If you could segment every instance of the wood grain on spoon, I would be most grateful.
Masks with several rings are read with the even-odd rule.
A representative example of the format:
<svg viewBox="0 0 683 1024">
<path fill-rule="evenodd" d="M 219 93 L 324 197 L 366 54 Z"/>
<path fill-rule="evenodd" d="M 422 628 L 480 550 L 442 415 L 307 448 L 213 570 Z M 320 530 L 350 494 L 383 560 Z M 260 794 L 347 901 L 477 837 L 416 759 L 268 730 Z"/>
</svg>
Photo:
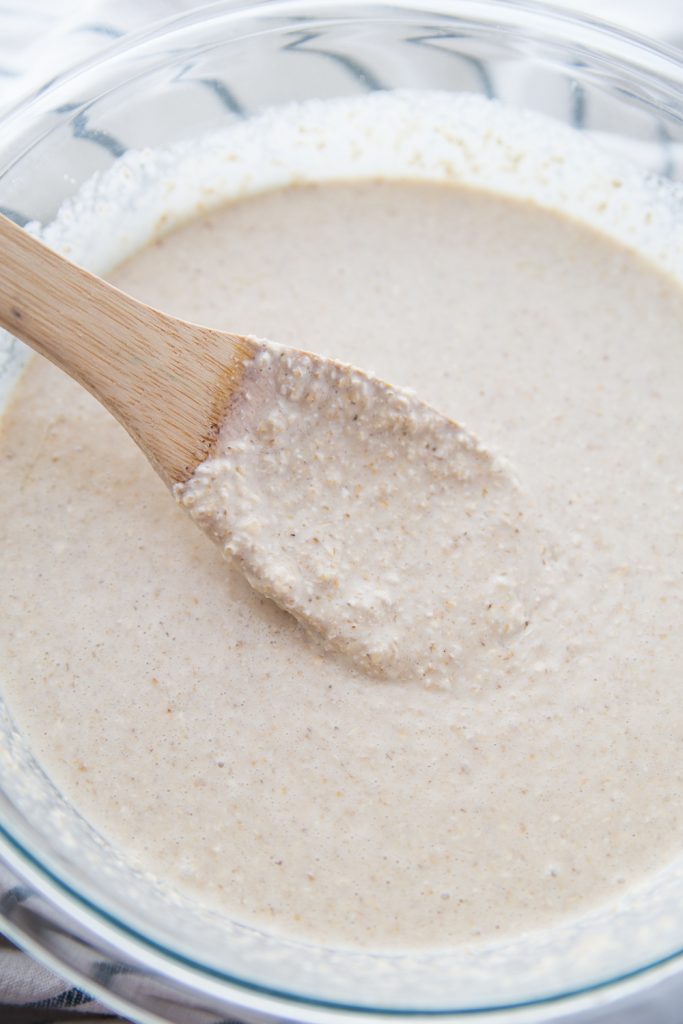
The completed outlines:
<svg viewBox="0 0 683 1024">
<path fill-rule="evenodd" d="M 149 307 L 61 257 L 4 216 L 0 215 L 0 324 L 80 382 L 122 423 L 169 486 L 189 480 L 196 466 L 211 454 L 222 418 L 243 380 L 245 361 L 251 359 L 257 343 L 248 338 L 189 323 Z"/>
</svg>

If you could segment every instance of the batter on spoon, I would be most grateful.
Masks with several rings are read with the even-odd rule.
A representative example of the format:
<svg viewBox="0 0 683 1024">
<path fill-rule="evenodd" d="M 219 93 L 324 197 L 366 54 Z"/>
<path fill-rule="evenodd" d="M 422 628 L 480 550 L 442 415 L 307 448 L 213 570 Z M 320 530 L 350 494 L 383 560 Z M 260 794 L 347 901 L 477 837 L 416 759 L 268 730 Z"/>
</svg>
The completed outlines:
<svg viewBox="0 0 683 1024">
<path fill-rule="evenodd" d="M 185 484 L 174 488 L 182 505 L 240 567 L 252 585 L 302 621 L 328 649 L 349 654 L 362 670 L 378 676 L 447 687 L 465 675 L 481 680 L 523 630 L 551 587 L 549 543 L 536 525 L 528 502 L 506 467 L 466 431 L 405 391 L 398 390 L 351 368 L 266 343 L 247 367 L 244 389 L 249 398 L 226 417 L 215 452 Z"/>
</svg>

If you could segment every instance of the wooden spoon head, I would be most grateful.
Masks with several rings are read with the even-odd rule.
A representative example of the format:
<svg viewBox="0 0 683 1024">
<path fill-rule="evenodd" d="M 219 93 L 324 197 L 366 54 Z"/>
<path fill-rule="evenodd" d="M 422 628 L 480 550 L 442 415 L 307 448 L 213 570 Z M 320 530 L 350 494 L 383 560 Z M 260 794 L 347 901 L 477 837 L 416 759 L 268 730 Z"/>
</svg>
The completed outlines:
<svg viewBox="0 0 683 1024">
<path fill-rule="evenodd" d="M 259 348 L 256 340 L 195 325 L 168 317 L 162 317 L 166 322 L 163 356 L 152 366 L 141 360 L 137 380 L 128 372 L 125 382 L 126 395 L 107 403 L 139 445 L 162 479 L 171 487 L 191 478 L 197 466 L 210 457 L 214 450 L 222 422 L 231 408 L 244 401 L 243 388 L 246 370 Z"/>
</svg>

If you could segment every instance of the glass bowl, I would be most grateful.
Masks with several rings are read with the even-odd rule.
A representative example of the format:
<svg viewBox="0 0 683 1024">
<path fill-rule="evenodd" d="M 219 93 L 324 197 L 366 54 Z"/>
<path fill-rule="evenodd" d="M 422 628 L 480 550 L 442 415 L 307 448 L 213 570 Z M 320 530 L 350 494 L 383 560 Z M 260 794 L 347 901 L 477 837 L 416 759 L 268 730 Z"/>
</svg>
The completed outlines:
<svg viewBox="0 0 683 1024">
<path fill-rule="evenodd" d="M 591 136 L 605 150 L 626 157 L 649 172 L 675 182 L 683 172 L 683 67 L 676 53 L 610 27 L 535 4 L 500 0 L 416 0 L 411 4 L 270 0 L 257 4 L 217 3 L 140 33 L 71 72 L 0 121 L 0 209 L 21 224 L 47 224 L 87 180 L 98 180 L 131 151 L 164 151 L 234 125 L 268 108 L 303 99 L 343 97 L 404 88 L 476 93 L 545 115 Z M 282 939 L 220 918 L 160 891 L 150 879 L 131 870 L 51 786 L 1 709 L 0 881 L 2 929 L 28 950 L 123 1013 L 138 1020 L 207 1024 L 227 1019 L 325 1021 L 346 1017 L 426 1015 L 520 1021 L 577 1020 L 669 1020 L 669 1008 L 683 1003 L 683 879 L 672 869 L 644 901 L 593 918 L 583 929 L 561 928 L 551 941 L 533 935 L 489 949 L 451 954 L 386 954 L 326 948 Z M 27 355 L 22 345 L 6 339 L 0 349 L 0 404 L 7 400 Z M 78 258 L 98 270 L 97 239 L 92 232 Z M 102 209 L 101 231 L 111 229 L 113 211 Z"/>
</svg>

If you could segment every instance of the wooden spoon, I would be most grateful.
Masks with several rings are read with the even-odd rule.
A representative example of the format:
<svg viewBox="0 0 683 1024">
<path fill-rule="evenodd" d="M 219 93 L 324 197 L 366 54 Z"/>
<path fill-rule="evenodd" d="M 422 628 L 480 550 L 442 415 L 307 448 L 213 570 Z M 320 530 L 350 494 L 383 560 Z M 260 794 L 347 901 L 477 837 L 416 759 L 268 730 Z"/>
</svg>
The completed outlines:
<svg viewBox="0 0 683 1024">
<path fill-rule="evenodd" d="M 149 307 L 60 256 L 4 216 L 0 215 L 0 325 L 59 366 L 91 392 L 124 426 L 168 485 L 186 481 L 213 449 L 222 417 L 243 380 L 245 362 L 252 358 L 258 343 L 253 339 L 188 323 Z"/>
<path fill-rule="evenodd" d="M 492 609 L 497 608 L 488 583 L 504 567 L 508 578 L 517 581 L 498 608 L 497 633 L 513 635 L 526 624 L 526 583 L 540 547 L 532 530 L 522 542 L 519 491 L 502 464 L 467 431 L 406 392 L 352 367 L 274 343 L 194 325 L 148 307 L 64 259 L 0 215 L 0 323 L 79 381 L 120 421 L 196 521 L 242 569 L 250 583 L 324 638 L 329 648 L 344 652 L 374 674 L 395 676 L 407 671 L 437 682 L 488 644 Z"/>
</svg>

